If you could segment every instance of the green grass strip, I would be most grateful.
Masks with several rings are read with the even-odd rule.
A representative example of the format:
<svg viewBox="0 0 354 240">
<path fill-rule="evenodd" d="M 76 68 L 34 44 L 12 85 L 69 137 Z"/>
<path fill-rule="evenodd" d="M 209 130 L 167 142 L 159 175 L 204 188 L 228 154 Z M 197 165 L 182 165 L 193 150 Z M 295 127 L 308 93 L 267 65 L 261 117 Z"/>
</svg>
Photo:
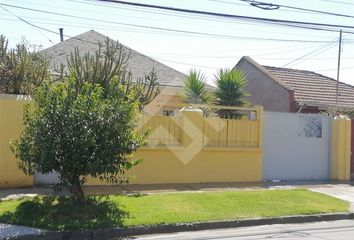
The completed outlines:
<svg viewBox="0 0 354 240">
<path fill-rule="evenodd" d="M 293 189 L 291 190 L 263 190 L 185 193 L 176 193 L 129 196 L 115 196 L 111 195 L 106 197 L 99 196 L 91 197 L 87 206 L 78 206 L 72 203 L 71 197 L 50 197 L 46 196 L 5 201 L 0 202 L 0 222 L 42 228 L 59 230 L 68 229 L 90 229 L 142 225 L 151 225 L 167 223 L 197 222 L 221 220 L 228 220 L 261 217 L 274 217 L 290 215 L 301 215 L 325 213 L 344 212 L 348 211 L 349 203 L 329 196 L 304 189 Z"/>
</svg>

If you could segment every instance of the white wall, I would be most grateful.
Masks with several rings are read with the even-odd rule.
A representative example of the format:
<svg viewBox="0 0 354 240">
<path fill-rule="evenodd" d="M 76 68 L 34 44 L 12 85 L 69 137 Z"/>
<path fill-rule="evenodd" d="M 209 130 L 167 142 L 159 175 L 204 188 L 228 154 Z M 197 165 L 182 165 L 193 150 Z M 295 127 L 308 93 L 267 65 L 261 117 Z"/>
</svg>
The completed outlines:
<svg viewBox="0 0 354 240">
<path fill-rule="evenodd" d="M 264 119 L 264 137 L 263 176 L 265 180 L 317 180 L 329 178 L 329 166 L 331 143 L 331 120 L 330 116 L 311 114 L 283 113 L 275 112 L 265 112 Z"/>
<path fill-rule="evenodd" d="M 37 185 L 51 185 L 59 183 L 59 178 L 57 173 L 42 174 L 37 172 L 35 172 L 34 177 L 34 184 Z"/>
</svg>

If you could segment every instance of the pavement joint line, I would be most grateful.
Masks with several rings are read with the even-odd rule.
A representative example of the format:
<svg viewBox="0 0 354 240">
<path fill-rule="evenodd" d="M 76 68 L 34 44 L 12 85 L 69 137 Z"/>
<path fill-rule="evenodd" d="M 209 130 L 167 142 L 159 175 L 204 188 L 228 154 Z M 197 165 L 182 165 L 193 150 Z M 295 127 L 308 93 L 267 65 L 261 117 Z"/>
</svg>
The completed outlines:
<svg viewBox="0 0 354 240">
<path fill-rule="evenodd" d="M 255 218 L 238 220 L 218 221 L 202 222 L 188 223 L 168 224 L 145 226 L 139 226 L 123 228 L 112 228 L 108 229 L 63 231 L 50 231 L 38 234 L 26 235 L 3 238 L 0 237 L 0 240 L 69 240 L 76 240 L 74 239 L 90 240 L 113 239 L 119 237 L 125 237 L 152 234 L 171 233 L 191 231 L 209 230 L 213 229 L 247 227 L 254 226 L 278 224 L 301 223 L 342 220 L 354 220 L 354 212 L 347 212 L 345 213 L 321 214 L 288 216 L 271 218 Z"/>
</svg>

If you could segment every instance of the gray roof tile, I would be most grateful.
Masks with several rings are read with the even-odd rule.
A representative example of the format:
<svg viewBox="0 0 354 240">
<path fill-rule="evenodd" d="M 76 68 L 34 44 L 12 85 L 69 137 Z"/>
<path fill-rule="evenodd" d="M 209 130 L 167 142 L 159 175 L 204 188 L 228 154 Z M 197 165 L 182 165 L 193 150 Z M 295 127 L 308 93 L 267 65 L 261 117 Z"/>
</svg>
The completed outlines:
<svg viewBox="0 0 354 240">
<path fill-rule="evenodd" d="M 130 56 L 128 68 L 132 73 L 134 78 L 142 78 L 154 68 L 156 71 L 158 79 L 161 85 L 172 86 L 182 86 L 186 75 L 163 64 L 151 58 L 128 47 L 122 44 L 124 50 L 130 52 Z M 107 38 L 108 37 L 92 30 L 66 40 L 46 49 L 42 50 L 42 53 L 46 54 L 50 59 L 52 64 L 51 67 L 54 71 L 54 65 L 62 64 L 66 65 L 67 61 L 66 59 L 75 48 L 78 47 L 81 54 L 84 54 L 88 52 L 92 54 L 98 49 L 98 42 L 104 43 Z"/>
</svg>

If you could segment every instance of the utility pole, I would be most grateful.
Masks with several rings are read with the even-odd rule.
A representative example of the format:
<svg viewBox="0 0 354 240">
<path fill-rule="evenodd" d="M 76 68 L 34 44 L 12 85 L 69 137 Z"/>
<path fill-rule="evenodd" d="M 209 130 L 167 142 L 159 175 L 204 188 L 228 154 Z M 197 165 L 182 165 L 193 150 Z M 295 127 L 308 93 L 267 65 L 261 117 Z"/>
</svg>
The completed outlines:
<svg viewBox="0 0 354 240">
<path fill-rule="evenodd" d="M 336 111 L 338 111 L 338 103 L 339 87 L 339 79 L 340 69 L 341 53 L 342 37 L 342 30 L 340 30 L 339 43 L 338 59 L 337 70 L 337 74 L 336 91 L 336 99 L 335 101 Z"/>
</svg>

